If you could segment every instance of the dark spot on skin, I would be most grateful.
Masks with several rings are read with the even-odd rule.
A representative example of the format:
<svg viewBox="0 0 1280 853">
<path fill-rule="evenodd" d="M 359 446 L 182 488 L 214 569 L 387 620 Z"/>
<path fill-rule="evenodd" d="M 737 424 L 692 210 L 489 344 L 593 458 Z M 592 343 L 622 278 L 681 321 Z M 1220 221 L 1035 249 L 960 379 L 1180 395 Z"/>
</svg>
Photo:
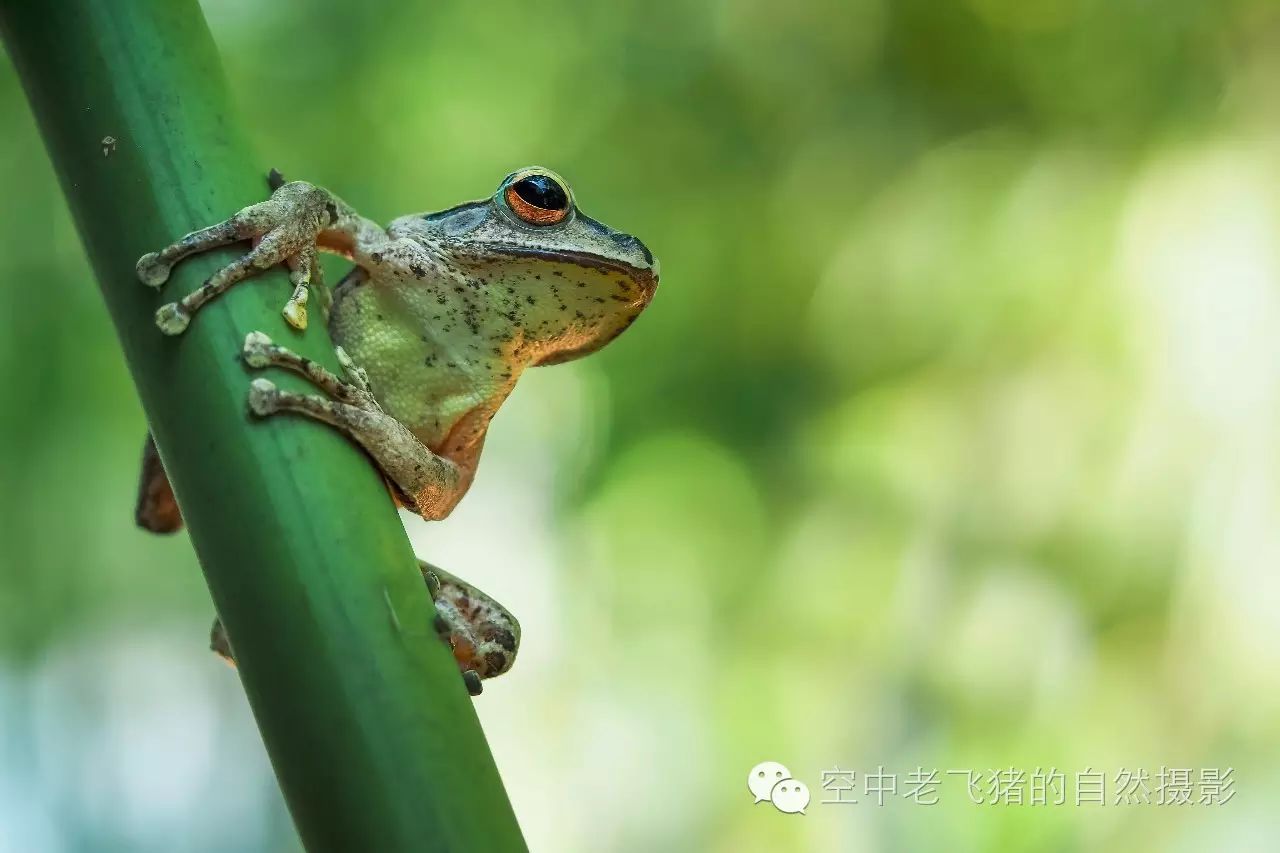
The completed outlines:
<svg viewBox="0 0 1280 853">
<path fill-rule="evenodd" d="M 514 635 L 508 630 L 504 628 L 492 627 L 485 630 L 482 635 L 485 640 L 489 640 L 506 649 L 512 649 L 516 647 L 516 641 Z"/>
<path fill-rule="evenodd" d="M 507 664 L 507 660 L 506 655 L 500 652 L 487 652 L 484 657 L 488 672 L 495 674 L 503 671 Z"/>
<path fill-rule="evenodd" d="M 382 253 L 375 253 L 370 254 L 371 259 L 376 263 L 381 263 L 383 259 Z"/>
<path fill-rule="evenodd" d="M 329 219 L 329 224 L 332 225 L 337 222 L 338 216 L 336 205 L 333 201 L 329 201 L 326 205 L 326 209 Z"/>
<path fill-rule="evenodd" d="M 426 272 L 421 266 L 415 264 L 410 266 L 411 270 L 418 279 L 421 279 L 425 276 Z"/>
</svg>

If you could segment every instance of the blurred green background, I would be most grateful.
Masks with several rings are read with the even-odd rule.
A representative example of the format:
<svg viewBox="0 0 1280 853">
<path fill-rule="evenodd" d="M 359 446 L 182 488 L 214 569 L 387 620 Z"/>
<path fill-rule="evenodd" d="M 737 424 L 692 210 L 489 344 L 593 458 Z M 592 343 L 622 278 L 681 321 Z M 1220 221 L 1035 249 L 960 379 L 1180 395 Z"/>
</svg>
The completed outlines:
<svg viewBox="0 0 1280 853">
<path fill-rule="evenodd" d="M 446 523 L 405 522 L 420 554 L 472 579 L 513 608 L 525 628 L 520 662 L 476 702 L 528 839 L 534 851 L 1261 850 L 1280 838 L 1280 444 L 1280 101 L 1280 8 L 1268 0 L 878 0 L 352 3 L 209 0 L 204 5 L 261 162 L 330 188 L 376 220 L 483 197 L 514 167 L 539 162 L 565 174 L 587 213 L 642 238 L 662 260 L 663 284 L 651 309 L 618 343 L 582 363 L 530 373 L 495 422 L 474 491 Z M 159 540 L 132 529 L 131 512 L 144 419 L 65 206 L 8 60 L 0 69 L 0 235 L 0 850 L 287 851 L 298 847 L 234 673 L 204 651 L 212 606 L 185 536 Z M 960 771 L 1006 769 L 1064 771 L 1066 804 L 971 803 Z M 745 777 L 764 759 L 783 762 L 813 793 L 803 818 L 752 803 Z M 1230 802 L 1155 805 L 1160 768 L 1233 770 Z M 937 805 L 863 794 L 865 772 L 940 771 Z M 857 805 L 822 804 L 824 770 L 855 770 Z M 1148 771 L 1151 804 L 1116 804 L 1118 773 Z M 1105 773 L 1105 805 L 1074 805 L 1078 771 Z"/>
</svg>

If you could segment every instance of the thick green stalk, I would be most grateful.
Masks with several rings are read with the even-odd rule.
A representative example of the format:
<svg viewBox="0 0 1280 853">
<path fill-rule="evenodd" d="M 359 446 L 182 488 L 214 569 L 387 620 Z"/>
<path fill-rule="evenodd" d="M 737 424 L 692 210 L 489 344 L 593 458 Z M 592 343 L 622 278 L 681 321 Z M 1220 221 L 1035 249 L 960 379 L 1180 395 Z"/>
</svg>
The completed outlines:
<svg viewBox="0 0 1280 853">
<path fill-rule="evenodd" d="M 264 169 L 254 160 L 231 108 L 216 50 L 195 0 L 0 0 L 0 24 L 98 278 L 217 607 L 235 644 L 242 680 L 299 832 L 309 850 L 504 851 L 525 847 L 479 724 L 450 655 L 434 635 L 428 598 L 405 537 L 378 475 L 355 448 L 325 426 L 284 417 L 256 423 L 246 415 L 245 397 L 250 377 L 236 355 L 246 333 L 257 329 L 334 368 L 332 351 L 322 328 L 293 334 L 278 315 L 289 284 L 279 271 L 239 286 L 199 314 L 183 337 L 163 337 L 151 320 L 156 307 L 189 291 L 242 248 L 209 254 L 181 265 L 161 294 L 142 286 L 133 273 L 138 256 L 265 197 Z M 272 380 L 297 389 L 304 384 L 273 370 Z"/>
</svg>

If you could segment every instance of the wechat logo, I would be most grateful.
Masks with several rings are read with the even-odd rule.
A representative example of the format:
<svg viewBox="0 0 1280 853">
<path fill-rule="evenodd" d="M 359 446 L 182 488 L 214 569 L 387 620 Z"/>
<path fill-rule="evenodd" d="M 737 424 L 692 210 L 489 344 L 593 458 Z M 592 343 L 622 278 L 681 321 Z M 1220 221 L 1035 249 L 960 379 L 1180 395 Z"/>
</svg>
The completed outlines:
<svg viewBox="0 0 1280 853">
<path fill-rule="evenodd" d="M 759 764 L 752 768 L 748 777 L 748 788 L 753 796 L 756 804 L 769 801 L 780 811 L 787 814 L 803 814 L 810 801 L 810 792 L 805 784 L 794 779 L 788 769 L 779 763 L 767 761 Z"/>
</svg>

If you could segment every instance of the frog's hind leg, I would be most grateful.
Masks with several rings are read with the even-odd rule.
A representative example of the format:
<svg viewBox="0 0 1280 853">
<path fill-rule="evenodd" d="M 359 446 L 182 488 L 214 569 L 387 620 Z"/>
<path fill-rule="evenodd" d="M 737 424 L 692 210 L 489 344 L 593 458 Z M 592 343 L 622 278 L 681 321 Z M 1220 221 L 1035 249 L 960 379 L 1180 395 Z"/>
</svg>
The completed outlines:
<svg viewBox="0 0 1280 853">
<path fill-rule="evenodd" d="M 493 599 L 475 587 L 443 570 L 419 560 L 419 568 L 436 610 L 435 625 L 438 636 L 452 651 L 467 689 L 473 697 L 482 693 L 481 679 L 494 677 L 510 669 L 518 649 L 520 630 L 515 618 Z M 210 633 L 210 649 L 231 665 L 236 665 L 230 638 L 220 620 L 215 620 Z"/>
<path fill-rule="evenodd" d="M 160 459 L 152 435 L 147 433 L 142 458 L 141 472 L 135 509 L 135 521 L 138 526 L 151 532 L 164 534 L 176 532 L 183 527 L 183 519 L 166 472 Z"/>
</svg>

